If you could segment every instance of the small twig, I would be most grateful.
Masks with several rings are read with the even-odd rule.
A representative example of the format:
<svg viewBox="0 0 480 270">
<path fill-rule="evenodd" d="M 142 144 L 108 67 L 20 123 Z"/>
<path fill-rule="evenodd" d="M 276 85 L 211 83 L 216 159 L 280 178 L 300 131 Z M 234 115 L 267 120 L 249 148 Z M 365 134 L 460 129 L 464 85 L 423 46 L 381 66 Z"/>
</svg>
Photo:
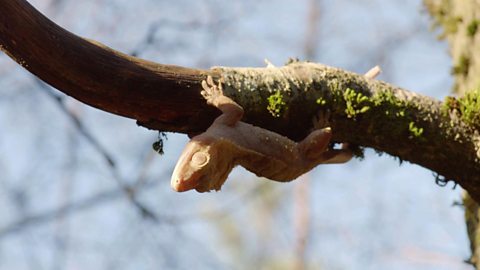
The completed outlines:
<svg viewBox="0 0 480 270">
<path fill-rule="evenodd" d="M 296 256 L 295 269 L 300 270 L 306 269 L 306 253 L 307 241 L 309 237 L 310 225 L 310 199 L 309 201 L 310 178 L 308 174 L 301 177 L 304 178 L 297 182 L 294 191 L 294 212 L 295 246 L 295 252 Z"/>
</svg>

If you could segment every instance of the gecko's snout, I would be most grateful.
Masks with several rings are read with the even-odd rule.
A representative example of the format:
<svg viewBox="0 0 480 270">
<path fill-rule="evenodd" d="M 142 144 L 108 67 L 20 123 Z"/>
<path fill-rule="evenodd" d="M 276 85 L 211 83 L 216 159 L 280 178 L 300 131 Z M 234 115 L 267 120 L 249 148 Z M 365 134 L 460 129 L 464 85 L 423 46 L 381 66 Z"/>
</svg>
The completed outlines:
<svg viewBox="0 0 480 270">
<path fill-rule="evenodd" d="M 182 192 L 194 189 L 198 186 L 198 181 L 187 180 L 183 180 L 183 179 L 178 178 L 176 179 L 172 179 L 171 185 L 174 190 L 178 192 Z"/>
</svg>

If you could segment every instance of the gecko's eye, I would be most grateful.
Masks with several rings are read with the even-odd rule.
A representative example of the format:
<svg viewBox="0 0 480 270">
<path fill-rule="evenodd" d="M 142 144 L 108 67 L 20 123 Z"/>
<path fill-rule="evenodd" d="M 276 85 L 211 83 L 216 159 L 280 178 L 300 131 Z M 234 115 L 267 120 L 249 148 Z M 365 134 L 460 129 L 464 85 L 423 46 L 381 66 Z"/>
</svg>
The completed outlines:
<svg viewBox="0 0 480 270">
<path fill-rule="evenodd" d="M 209 156 L 207 153 L 203 152 L 195 152 L 197 153 L 193 154 L 191 161 L 192 165 L 197 167 L 201 167 L 205 166 L 208 162 L 209 160 Z"/>
</svg>

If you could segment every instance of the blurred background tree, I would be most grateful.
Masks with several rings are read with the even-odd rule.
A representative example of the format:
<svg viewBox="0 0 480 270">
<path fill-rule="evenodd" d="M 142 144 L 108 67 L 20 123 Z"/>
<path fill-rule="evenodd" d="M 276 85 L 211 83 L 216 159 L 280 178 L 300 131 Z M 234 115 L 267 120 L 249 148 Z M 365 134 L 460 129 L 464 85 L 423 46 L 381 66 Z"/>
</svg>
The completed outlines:
<svg viewBox="0 0 480 270">
<path fill-rule="evenodd" d="M 455 80 L 453 92 L 458 95 L 464 95 L 469 92 L 477 91 L 480 84 L 480 79 L 477 75 L 480 68 L 480 56 L 479 52 L 480 46 L 476 41 L 478 40 L 478 28 L 480 24 L 480 19 L 478 15 L 480 12 L 480 5 L 475 1 L 464 1 L 460 2 L 445 0 L 425 0 L 424 3 L 434 20 L 434 26 L 441 28 L 441 33 L 439 37 L 448 41 L 450 47 L 449 50 L 453 60 L 452 74 L 454 75 Z M 480 251 L 478 247 L 480 243 L 479 232 L 479 206 L 466 192 L 464 196 L 465 216 L 467 229 L 471 244 L 472 255 L 470 262 L 474 264 L 478 270 L 480 266 Z"/>
</svg>

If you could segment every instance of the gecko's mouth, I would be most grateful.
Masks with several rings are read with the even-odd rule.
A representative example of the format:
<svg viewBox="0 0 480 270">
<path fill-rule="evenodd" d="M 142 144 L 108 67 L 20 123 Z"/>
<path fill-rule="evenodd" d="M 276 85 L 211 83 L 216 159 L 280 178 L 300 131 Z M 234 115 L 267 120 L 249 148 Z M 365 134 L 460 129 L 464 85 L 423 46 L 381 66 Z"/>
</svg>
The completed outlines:
<svg viewBox="0 0 480 270">
<path fill-rule="evenodd" d="M 199 182 L 195 179 L 196 180 L 189 179 L 191 180 L 176 179 L 176 180 L 172 182 L 172 187 L 175 191 L 180 192 L 188 191 L 189 190 L 194 189 L 198 186 Z"/>
<path fill-rule="evenodd" d="M 172 181 L 172 187 L 175 191 L 180 192 L 184 192 L 189 190 L 194 189 L 198 192 L 202 193 L 204 192 L 208 192 L 215 189 L 216 188 L 212 187 L 205 175 L 201 175 L 200 177 L 193 175 L 192 175 L 187 179 L 189 180 L 184 180 L 180 178 L 176 179 Z"/>
<path fill-rule="evenodd" d="M 210 191 L 210 189 L 207 184 L 209 183 L 205 181 L 203 181 L 203 178 L 205 177 L 201 177 L 198 182 L 195 188 L 196 191 L 200 193 L 206 192 Z"/>
</svg>

